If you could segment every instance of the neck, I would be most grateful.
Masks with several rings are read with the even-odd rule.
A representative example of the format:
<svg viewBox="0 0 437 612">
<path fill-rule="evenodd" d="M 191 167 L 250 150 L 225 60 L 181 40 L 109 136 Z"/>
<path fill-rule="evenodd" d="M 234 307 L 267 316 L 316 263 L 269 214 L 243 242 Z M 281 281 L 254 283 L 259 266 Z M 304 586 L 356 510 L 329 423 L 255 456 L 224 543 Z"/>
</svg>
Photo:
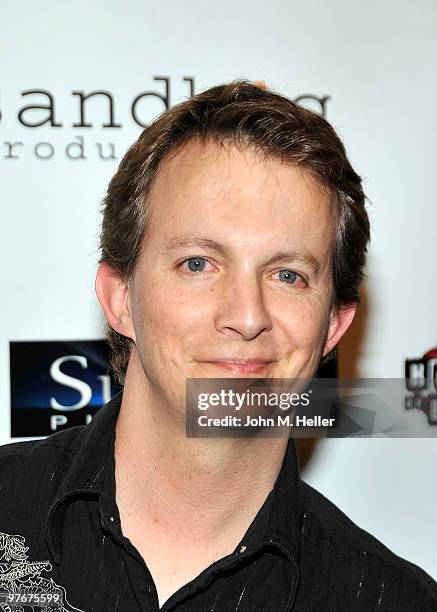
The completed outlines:
<svg viewBox="0 0 437 612">
<path fill-rule="evenodd" d="M 121 516 L 128 520 L 140 519 L 165 531 L 167 535 L 185 534 L 187 538 L 198 540 L 200 545 L 212 537 L 225 540 L 232 532 L 242 537 L 273 487 L 281 467 L 288 439 L 281 438 L 185 438 L 185 419 L 171 417 L 173 411 L 163 408 L 162 398 L 156 396 L 151 385 L 147 383 L 136 350 L 130 360 L 120 413 L 117 421 L 115 447 L 117 498 Z"/>
</svg>

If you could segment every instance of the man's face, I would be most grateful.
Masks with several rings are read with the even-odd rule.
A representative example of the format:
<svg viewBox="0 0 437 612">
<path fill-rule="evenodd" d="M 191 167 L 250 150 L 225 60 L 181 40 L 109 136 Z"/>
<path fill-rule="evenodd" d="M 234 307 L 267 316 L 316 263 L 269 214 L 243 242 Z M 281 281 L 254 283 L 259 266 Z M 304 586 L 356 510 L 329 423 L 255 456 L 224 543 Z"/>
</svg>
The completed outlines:
<svg viewBox="0 0 437 612">
<path fill-rule="evenodd" d="M 186 377 L 277 377 L 286 378 L 311 377 L 317 369 L 321 356 L 331 348 L 325 345 L 330 323 L 332 287 L 331 256 L 335 226 L 335 214 L 331 196 L 308 172 L 273 159 L 265 160 L 249 149 L 242 151 L 231 145 L 224 147 L 192 141 L 177 153 L 163 162 L 150 193 L 151 221 L 135 271 L 129 284 L 129 301 L 136 345 L 146 380 L 162 395 L 175 398 L 184 391 Z"/>
</svg>

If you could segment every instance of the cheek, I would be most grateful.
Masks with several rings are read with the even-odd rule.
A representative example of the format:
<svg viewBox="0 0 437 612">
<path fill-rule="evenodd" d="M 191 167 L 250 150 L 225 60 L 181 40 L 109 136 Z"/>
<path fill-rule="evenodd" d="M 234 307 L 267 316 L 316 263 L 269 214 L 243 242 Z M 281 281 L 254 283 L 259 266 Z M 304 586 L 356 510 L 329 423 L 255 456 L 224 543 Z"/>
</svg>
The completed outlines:
<svg viewBox="0 0 437 612">
<path fill-rule="evenodd" d="M 286 330 L 287 338 L 291 345 L 296 348 L 310 348 L 323 343 L 329 319 L 326 313 L 326 306 L 317 300 L 296 300 L 288 307 L 286 315 L 282 314 L 282 326 Z"/>
<path fill-rule="evenodd" d="M 138 340 L 138 330 L 144 342 L 150 342 L 151 347 L 153 342 L 162 343 L 164 347 L 173 340 L 175 344 L 180 342 L 181 338 L 186 344 L 193 334 L 205 328 L 205 320 L 207 316 L 204 305 L 200 299 L 193 302 L 193 296 L 180 291 L 173 290 L 170 284 L 150 282 L 147 286 L 143 286 L 135 299 L 133 311 L 133 318 Z"/>
</svg>

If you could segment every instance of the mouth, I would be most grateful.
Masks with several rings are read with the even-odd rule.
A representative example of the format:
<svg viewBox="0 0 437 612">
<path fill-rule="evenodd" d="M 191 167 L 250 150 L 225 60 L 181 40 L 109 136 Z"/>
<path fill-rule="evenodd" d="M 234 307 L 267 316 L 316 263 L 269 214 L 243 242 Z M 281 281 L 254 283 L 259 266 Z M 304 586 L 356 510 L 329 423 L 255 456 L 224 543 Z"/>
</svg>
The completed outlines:
<svg viewBox="0 0 437 612">
<path fill-rule="evenodd" d="M 208 364 L 221 370 L 240 375 L 248 375 L 265 373 L 274 361 L 257 359 L 252 360 L 230 359 L 220 360 L 202 361 L 202 363 Z"/>
</svg>

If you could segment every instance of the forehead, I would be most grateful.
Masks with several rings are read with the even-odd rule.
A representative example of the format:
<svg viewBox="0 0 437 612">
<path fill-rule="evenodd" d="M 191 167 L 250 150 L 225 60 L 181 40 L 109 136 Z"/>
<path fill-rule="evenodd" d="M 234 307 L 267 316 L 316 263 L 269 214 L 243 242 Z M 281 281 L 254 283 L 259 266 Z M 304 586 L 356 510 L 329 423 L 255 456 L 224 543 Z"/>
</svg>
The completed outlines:
<svg viewBox="0 0 437 612">
<path fill-rule="evenodd" d="M 224 242 L 234 249 L 245 249 L 245 253 L 260 254 L 274 248 L 290 248 L 310 251 L 320 259 L 329 259 L 335 229 L 336 217 L 332 194 L 306 169 L 269 157 L 262 156 L 252 148 L 244 148 L 229 144 L 192 140 L 163 161 L 151 189 L 149 200 L 151 214 L 147 242 L 164 242 L 177 235 L 185 236 L 200 235 Z"/>
</svg>

